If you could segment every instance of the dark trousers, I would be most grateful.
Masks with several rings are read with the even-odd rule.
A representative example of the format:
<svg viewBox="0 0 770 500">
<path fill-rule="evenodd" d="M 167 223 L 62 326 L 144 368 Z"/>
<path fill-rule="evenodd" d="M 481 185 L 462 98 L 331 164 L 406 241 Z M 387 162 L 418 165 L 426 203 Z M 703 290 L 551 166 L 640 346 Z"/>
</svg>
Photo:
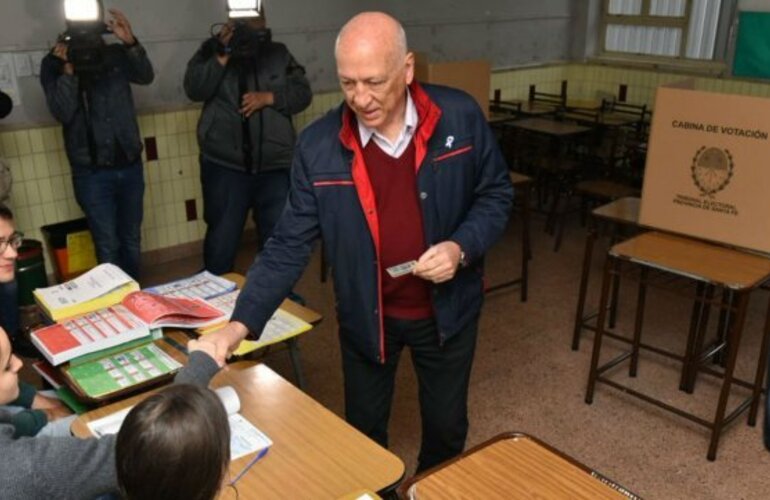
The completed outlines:
<svg viewBox="0 0 770 500">
<path fill-rule="evenodd" d="M 474 320 L 460 333 L 440 345 L 436 324 L 432 319 L 415 321 L 385 318 L 385 338 L 386 362 L 381 365 L 362 356 L 347 339 L 351 333 L 341 332 L 341 346 L 345 387 L 345 409 L 348 422 L 384 447 L 388 445 L 388 424 L 393 396 L 395 377 L 400 356 L 404 347 L 409 347 L 414 368 L 417 376 L 422 427 L 421 447 L 418 459 L 418 471 L 424 470 L 460 454 L 463 450 L 468 430 L 467 403 L 469 382 L 477 335 L 478 319 Z"/>
<path fill-rule="evenodd" d="M 204 265 L 206 270 L 215 274 L 222 274 L 232 271 L 236 255 L 248 213 L 251 210 L 257 228 L 260 248 L 264 246 L 283 210 L 289 190 L 289 173 L 287 169 L 272 170 L 255 174 L 249 174 L 218 165 L 201 157 L 200 162 L 204 209 L 204 217 L 207 227 L 204 242 Z"/>
<path fill-rule="evenodd" d="M 141 224 L 143 217 L 143 197 L 145 188 L 142 162 L 138 161 L 132 165 L 120 168 L 99 168 L 72 166 L 74 192 L 78 203 L 86 216 L 94 242 L 97 259 L 100 263 L 112 263 L 117 265 L 138 281 L 140 269 Z"/>
</svg>

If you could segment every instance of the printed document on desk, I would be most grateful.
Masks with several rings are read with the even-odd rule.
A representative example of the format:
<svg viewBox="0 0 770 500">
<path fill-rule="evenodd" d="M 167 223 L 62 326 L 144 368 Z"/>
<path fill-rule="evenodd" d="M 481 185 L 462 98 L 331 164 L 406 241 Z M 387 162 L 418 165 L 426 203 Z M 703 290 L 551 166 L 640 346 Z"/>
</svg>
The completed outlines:
<svg viewBox="0 0 770 500">
<path fill-rule="evenodd" d="M 243 340 L 233 354 L 237 356 L 241 356 L 267 346 L 290 338 L 312 329 L 312 325 L 279 307 L 268 321 L 258 341 Z M 218 309 L 222 310 L 229 320 L 235 307 L 239 291 L 238 289 L 207 301 Z M 224 326 L 224 322 L 195 330 L 200 334 L 204 335 Z"/>
<path fill-rule="evenodd" d="M 223 312 L 211 306 L 202 300 L 166 297 L 137 290 L 127 295 L 119 304 L 94 311 L 87 314 L 67 319 L 61 322 L 32 332 L 30 339 L 50 363 L 54 366 L 86 354 L 117 346 L 136 339 L 150 336 L 150 328 L 165 327 L 196 328 L 222 322 L 225 316 Z"/>
<path fill-rule="evenodd" d="M 229 385 L 215 390 L 216 394 L 220 397 L 227 413 L 231 432 L 231 460 L 235 460 L 249 454 L 261 451 L 269 447 L 273 444 L 272 440 L 239 413 L 240 407 L 240 400 L 234 388 Z M 118 433 L 122 424 L 132 407 L 130 407 L 91 422 L 87 424 L 93 435 L 97 437 Z"/>
<path fill-rule="evenodd" d="M 50 287 L 37 289 L 33 292 L 35 299 L 49 318 L 56 321 L 62 318 L 83 314 L 118 303 L 129 293 L 139 289 L 138 283 L 122 270 L 113 264 L 101 264 L 75 279 Z"/>
<path fill-rule="evenodd" d="M 198 298 L 209 300 L 235 290 L 237 286 L 235 282 L 229 280 L 215 275 L 207 271 L 202 271 L 196 275 L 161 285 L 145 289 L 145 291 L 155 294 L 174 297 L 193 298 Z"/>
</svg>

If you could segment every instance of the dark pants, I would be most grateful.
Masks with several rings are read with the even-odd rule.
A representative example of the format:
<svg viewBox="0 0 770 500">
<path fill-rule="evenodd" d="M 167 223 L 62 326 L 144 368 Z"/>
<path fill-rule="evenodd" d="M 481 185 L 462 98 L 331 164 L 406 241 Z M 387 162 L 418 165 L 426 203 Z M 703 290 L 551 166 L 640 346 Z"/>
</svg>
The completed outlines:
<svg viewBox="0 0 770 500">
<path fill-rule="evenodd" d="M 385 318 L 385 333 L 386 364 L 378 364 L 361 355 L 346 338 L 351 333 L 340 332 L 345 386 L 345 409 L 348 422 L 384 447 L 388 445 L 388 425 L 394 388 L 395 377 L 401 351 L 405 346 L 409 347 L 419 386 L 419 398 L 422 421 L 422 439 L 418 462 L 418 471 L 424 470 L 460 454 L 463 450 L 468 430 L 467 403 L 469 381 L 477 334 L 478 320 L 474 320 L 461 332 L 440 346 L 435 322 L 431 319 L 415 321 Z"/>
<path fill-rule="evenodd" d="M 204 217 L 207 227 L 204 243 L 204 265 L 206 270 L 215 274 L 222 274 L 232 271 L 236 254 L 248 212 L 252 209 L 252 216 L 257 227 L 260 249 L 264 246 L 283 210 L 289 189 L 289 171 L 285 169 L 274 170 L 253 174 L 249 174 L 218 165 L 201 157 L 201 180 L 204 204 Z"/>
<path fill-rule="evenodd" d="M 141 225 L 143 217 L 143 197 L 145 188 L 142 163 L 139 161 L 129 166 L 120 168 L 97 168 L 77 166 L 72 166 L 74 192 L 78 203 L 86 216 L 94 242 L 97 260 L 101 263 L 112 263 L 117 265 L 135 279 L 139 279 L 140 267 Z"/>
</svg>

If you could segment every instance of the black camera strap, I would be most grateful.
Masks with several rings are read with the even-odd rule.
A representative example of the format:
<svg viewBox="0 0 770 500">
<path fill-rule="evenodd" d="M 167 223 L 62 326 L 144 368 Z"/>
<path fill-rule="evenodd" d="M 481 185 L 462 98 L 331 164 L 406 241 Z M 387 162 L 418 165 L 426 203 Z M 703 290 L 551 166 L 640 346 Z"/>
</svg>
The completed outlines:
<svg viewBox="0 0 770 500">
<path fill-rule="evenodd" d="M 88 86 L 83 75 L 80 75 L 79 80 L 79 96 L 80 106 L 83 111 L 84 120 L 85 124 L 89 154 L 91 159 L 91 165 L 94 167 L 98 166 L 98 158 L 96 145 L 90 113 L 90 103 L 88 97 Z"/>
<path fill-rule="evenodd" d="M 238 73 L 239 96 L 242 98 L 245 94 L 251 91 L 249 83 L 249 77 L 253 75 L 254 83 L 253 91 L 260 92 L 259 75 L 260 51 L 258 46 L 254 57 L 243 58 L 239 58 L 237 67 Z M 252 141 L 250 117 L 242 115 L 241 120 L 243 140 L 242 141 L 242 146 L 245 168 L 248 173 L 252 173 L 252 168 L 254 157 L 254 145 Z M 257 156 L 257 172 L 261 172 L 263 161 L 264 127 L 264 116 L 262 110 L 255 111 L 258 116 L 259 130 L 258 132 L 259 136 L 256 150 Z"/>
<path fill-rule="evenodd" d="M 241 116 L 242 134 L 242 146 L 244 165 L 247 173 L 251 173 L 253 156 L 252 155 L 251 132 L 249 118 L 242 114 Z M 238 66 L 238 73 L 239 95 L 241 99 L 249 91 L 247 66 L 248 67 L 246 60 L 242 60 Z M 240 106 L 242 101 L 237 104 Z"/>
</svg>

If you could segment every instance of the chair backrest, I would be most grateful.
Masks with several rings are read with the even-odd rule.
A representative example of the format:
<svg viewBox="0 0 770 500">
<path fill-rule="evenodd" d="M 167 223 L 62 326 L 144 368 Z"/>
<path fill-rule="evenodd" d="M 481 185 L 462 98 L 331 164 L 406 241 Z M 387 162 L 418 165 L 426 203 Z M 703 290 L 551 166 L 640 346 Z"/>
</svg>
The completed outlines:
<svg viewBox="0 0 770 500">
<path fill-rule="evenodd" d="M 567 81 L 563 80 L 561 84 L 560 94 L 536 91 L 536 85 L 533 84 L 529 86 L 528 100 L 533 103 L 539 103 L 556 107 L 566 107 L 567 91 Z"/>
<path fill-rule="evenodd" d="M 557 113 L 557 119 L 572 121 L 582 124 L 586 124 L 590 126 L 600 124 L 601 120 L 601 111 L 581 108 L 568 109 L 564 109 Z"/>
<path fill-rule="evenodd" d="M 646 104 L 636 104 L 619 101 L 615 98 L 611 99 L 602 99 L 602 111 L 606 113 L 611 113 L 627 115 L 635 119 L 628 125 L 636 130 L 637 134 L 643 134 L 645 129 L 651 118 L 651 113 Z"/>
</svg>

